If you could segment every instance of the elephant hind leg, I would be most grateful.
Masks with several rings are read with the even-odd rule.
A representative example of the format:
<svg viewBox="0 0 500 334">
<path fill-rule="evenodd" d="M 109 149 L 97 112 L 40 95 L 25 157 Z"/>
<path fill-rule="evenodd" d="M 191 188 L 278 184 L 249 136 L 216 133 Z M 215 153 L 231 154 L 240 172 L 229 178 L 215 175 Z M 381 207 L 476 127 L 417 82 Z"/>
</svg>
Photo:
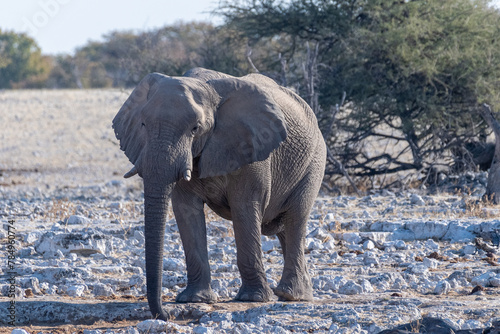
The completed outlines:
<svg viewBox="0 0 500 334">
<path fill-rule="evenodd" d="M 294 301 L 299 300 L 312 300 L 313 298 L 311 279 L 307 269 L 307 262 L 304 254 L 305 250 L 304 240 L 306 235 L 306 227 L 309 217 L 310 211 L 313 205 L 319 190 L 321 184 L 321 180 L 314 176 L 314 171 L 304 178 L 289 200 L 288 211 L 285 212 L 281 218 L 284 230 L 276 234 L 277 235 L 283 250 L 284 260 L 284 267 L 282 276 L 279 285 L 274 289 L 274 293 L 282 300 Z"/>
<path fill-rule="evenodd" d="M 284 268 L 280 282 L 274 290 L 274 294 L 278 296 L 279 300 L 288 301 L 308 301 L 313 299 L 311 278 L 308 274 L 304 250 L 305 224 L 300 224 L 296 217 L 293 220 L 291 219 L 286 222 L 284 231 L 277 234 L 279 240 L 282 248 L 284 259 Z"/>
<path fill-rule="evenodd" d="M 286 236 L 284 230 L 276 234 L 280 243 L 282 249 L 283 257 L 286 258 Z"/>
</svg>

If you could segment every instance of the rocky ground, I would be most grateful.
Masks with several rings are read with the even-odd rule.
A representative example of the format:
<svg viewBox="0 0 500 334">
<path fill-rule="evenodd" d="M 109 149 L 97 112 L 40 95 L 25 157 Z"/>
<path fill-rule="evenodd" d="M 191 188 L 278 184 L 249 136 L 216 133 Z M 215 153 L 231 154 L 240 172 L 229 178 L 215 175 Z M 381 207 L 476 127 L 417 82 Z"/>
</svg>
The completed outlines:
<svg viewBox="0 0 500 334">
<path fill-rule="evenodd" d="M 186 284 L 184 257 L 173 215 L 170 215 L 166 235 L 163 284 L 164 305 L 172 319 L 167 322 L 150 320 L 145 294 L 142 186 L 139 177 L 125 180 L 120 177 L 131 167 L 118 147 L 110 126 L 112 118 L 126 98 L 128 91 L 0 91 L 0 173 L 0 238 L 2 254 L 0 258 L 0 332 L 20 334 L 25 333 L 264 333 L 378 333 L 382 332 L 475 333 L 500 332 L 500 208 L 478 202 L 486 178 L 486 174 L 470 174 L 448 179 L 448 183 L 469 191 L 444 192 L 427 195 L 422 193 L 379 191 L 363 197 L 320 194 L 311 213 L 306 242 L 308 263 L 315 294 L 314 302 L 286 303 L 275 300 L 269 303 L 237 303 L 232 301 L 240 284 L 236 263 L 236 252 L 231 224 L 206 210 L 213 287 L 221 302 L 212 305 L 176 304 L 174 298 Z M 277 286 L 283 263 L 278 239 L 262 237 L 263 255 L 270 286 Z M 15 327 L 9 326 L 11 311 L 15 311 Z M 16 258 L 9 264 L 9 256 Z"/>
</svg>

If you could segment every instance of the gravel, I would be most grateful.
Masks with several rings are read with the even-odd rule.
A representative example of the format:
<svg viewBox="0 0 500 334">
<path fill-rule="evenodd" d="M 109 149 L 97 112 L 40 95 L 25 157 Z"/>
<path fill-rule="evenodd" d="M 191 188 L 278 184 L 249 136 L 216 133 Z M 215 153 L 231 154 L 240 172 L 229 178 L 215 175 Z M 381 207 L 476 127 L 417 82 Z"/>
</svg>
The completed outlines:
<svg viewBox="0 0 500 334">
<path fill-rule="evenodd" d="M 443 326 L 462 333 L 475 333 L 476 329 L 500 331 L 500 218 L 500 209 L 477 202 L 484 187 L 485 173 L 448 178 L 454 189 L 472 185 L 474 191 L 448 192 L 431 195 L 412 192 L 393 192 L 385 190 L 361 197 L 319 195 L 311 213 L 305 242 L 308 265 L 314 289 L 314 302 L 281 302 L 276 299 L 268 303 L 241 303 L 232 301 L 241 283 L 236 264 L 236 251 L 231 223 L 207 211 L 207 233 L 213 289 L 220 299 L 216 304 L 176 304 L 175 297 L 187 284 L 184 255 L 173 214 L 169 213 L 164 245 L 163 284 L 164 307 L 170 316 L 170 321 L 151 320 L 145 296 L 146 286 L 144 261 L 143 204 L 142 184 L 138 177 L 125 180 L 120 177 L 131 167 L 119 150 L 109 125 L 111 119 L 127 96 L 127 91 L 80 91 L 0 92 L 0 101 L 7 123 L 12 124 L 3 135 L 0 148 L 0 241 L 6 246 L 8 221 L 13 220 L 16 230 L 16 285 L 14 290 L 6 280 L 0 280 L 0 325 L 7 326 L 11 291 L 15 294 L 17 323 L 9 333 L 51 333 L 55 332 L 126 334 L 171 332 L 184 333 L 377 333 L 387 330 L 403 332 L 420 324 Z M 276 238 L 262 236 L 263 257 L 269 284 L 274 287 L 279 283 L 283 262 L 280 245 Z M 6 261 L 2 258 L 0 277 L 7 277 Z M 62 115 L 46 121 L 47 115 Z M 19 155 L 11 154 L 18 146 Z"/>
<path fill-rule="evenodd" d="M 70 210 L 52 218 L 55 202 L 27 198 L 24 193 L 10 188 L 3 191 L 9 195 L 0 200 L 1 205 L 10 204 L 5 218 L 15 216 L 19 250 L 23 250 L 18 262 L 17 316 L 21 326 L 36 323 L 40 325 L 66 321 L 67 312 L 72 313 L 71 322 L 83 324 L 103 318 L 101 307 L 106 309 L 105 321 L 113 321 L 125 318 L 143 320 L 125 329 L 114 330 L 108 329 L 108 333 L 154 333 L 173 330 L 182 333 L 248 333 L 303 332 L 376 333 L 432 315 L 462 330 L 491 327 L 500 312 L 500 268 L 497 258 L 499 252 L 491 253 L 478 248 L 478 244 L 498 250 L 498 245 L 493 242 L 500 229 L 500 219 L 469 217 L 466 212 L 446 213 L 447 218 L 434 218 L 424 212 L 416 213 L 410 194 L 398 194 L 399 203 L 390 215 L 384 212 L 385 206 L 395 200 L 393 196 L 372 195 L 368 198 L 318 197 L 310 217 L 306 242 L 308 263 L 316 298 L 312 303 L 277 302 L 258 304 L 231 302 L 241 283 L 236 264 L 236 252 L 231 223 L 208 211 L 208 243 L 212 273 L 212 287 L 222 303 L 212 305 L 174 304 L 175 297 L 187 284 L 183 251 L 175 222 L 172 215 L 167 223 L 163 281 L 165 306 L 173 320 L 168 322 L 147 320 L 148 309 L 144 296 L 145 292 L 143 214 L 140 208 L 143 194 L 139 187 L 131 189 L 126 183 L 107 183 L 85 188 L 86 196 L 81 199 L 82 186 L 45 193 L 50 199 L 68 195 L 68 202 L 84 211 L 84 216 L 74 215 Z M 279 282 L 283 261 L 278 239 L 262 236 L 264 262 L 271 287 Z M 451 195 L 429 196 L 436 207 L 453 200 Z M 78 300 L 78 306 L 70 311 L 56 304 Z M 110 214 L 110 201 L 122 203 L 116 214 Z M 1 302 L 0 319 L 6 319 L 6 302 Z M 9 284 L 0 284 L 2 295 L 7 296 Z M 111 300 L 121 301 L 123 307 L 115 307 Z M 362 213 L 370 206 L 370 219 Z M 427 203 L 424 209 L 433 210 Z M 477 286 L 482 288 L 472 293 Z"/>
</svg>

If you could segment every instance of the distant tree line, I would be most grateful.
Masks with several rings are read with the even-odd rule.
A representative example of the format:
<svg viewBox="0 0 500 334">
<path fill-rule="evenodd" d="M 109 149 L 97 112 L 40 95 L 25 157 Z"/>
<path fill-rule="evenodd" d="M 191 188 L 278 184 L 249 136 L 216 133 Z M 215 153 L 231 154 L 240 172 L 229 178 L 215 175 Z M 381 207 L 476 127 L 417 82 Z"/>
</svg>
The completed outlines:
<svg viewBox="0 0 500 334">
<path fill-rule="evenodd" d="M 216 27 L 208 23 L 191 22 L 193 23 L 180 23 L 155 30 L 136 33 L 129 31 L 116 31 L 104 36 L 101 42 L 90 42 L 76 50 L 75 55 L 42 56 L 34 40 L 23 34 L 17 34 L 12 32 L 0 33 L 0 88 L 87 88 L 132 87 L 138 83 L 143 76 L 154 71 L 174 75 L 181 75 L 191 67 L 202 66 L 237 75 L 244 75 L 252 70 L 245 57 L 246 41 L 237 39 L 236 33 L 224 27 Z"/>
<path fill-rule="evenodd" d="M 252 72 L 259 72 L 294 90 L 304 98 L 315 112 L 330 151 L 327 175 L 345 175 L 373 180 L 372 186 L 387 186 L 384 176 L 400 172 L 417 175 L 424 181 L 435 182 L 440 172 L 457 172 L 476 168 L 482 162 L 486 167 L 492 152 L 485 144 L 489 130 L 477 111 L 481 103 L 488 103 L 495 111 L 500 105 L 500 11 L 491 7 L 489 0 L 288 0 L 246 0 L 238 2 L 222 1 L 216 12 L 224 18 L 224 24 L 216 26 L 206 23 L 181 23 L 146 32 L 114 32 L 104 36 L 103 42 L 91 42 L 77 50 L 74 55 L 42 56 L 35 42 L 27 36 L 0 32 L 0 88 L 81 88 L 132 87 L 147 73 L 155 71 L 178 76 L 191 67 L 200 66 L 239 76 Z M 411 180 L 399 179 L 400 184 Z"/>
</svg>

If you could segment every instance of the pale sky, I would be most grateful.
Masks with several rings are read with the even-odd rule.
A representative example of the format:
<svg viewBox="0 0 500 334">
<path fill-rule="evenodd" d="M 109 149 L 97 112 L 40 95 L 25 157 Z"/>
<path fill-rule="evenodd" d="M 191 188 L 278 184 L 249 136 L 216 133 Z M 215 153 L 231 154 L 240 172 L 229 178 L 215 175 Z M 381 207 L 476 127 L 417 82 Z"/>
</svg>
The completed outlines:
<svg viewBox="0 0 500 334">
<path fill-rule="evenodd" d="M 73 53 L 76 47 L 84 46 L 89 40 L 102 40 L 102 35 L 117 30 L 134 30 L 139 31 L 162 27 L 180 20 L 185 21 L 204 21 L 217 23 L 222 20 L 218 17 L 214 17 L 210 13 L 218 4 L 218 0 L 13 0 L 0 0 L 0 30 L 7 31 L 26 32 L 31 37 L 35 39 L 44 54 Z"/>
<path fill-rule="evenodd" d="M 0 29 L 19 32 L 25 32 L 36 40 L 44 54 L 73 53 L 76 47 L 80 47 L 84 45 L 90 40 L 96 41 L 101 40 L 103 35 L 116 30 L 132 30 L 139 31 L 162 27 L 180 20 L 187 22 L 192 20 L 212 22 L 216 24 L 221 22 L 221 18 L 212 16 L 210 12 L 218 6 L 219 0 L 0 0 Z M 490 2 L 500 8 L 500 0 L 495 0 Z"/>
</svg>

